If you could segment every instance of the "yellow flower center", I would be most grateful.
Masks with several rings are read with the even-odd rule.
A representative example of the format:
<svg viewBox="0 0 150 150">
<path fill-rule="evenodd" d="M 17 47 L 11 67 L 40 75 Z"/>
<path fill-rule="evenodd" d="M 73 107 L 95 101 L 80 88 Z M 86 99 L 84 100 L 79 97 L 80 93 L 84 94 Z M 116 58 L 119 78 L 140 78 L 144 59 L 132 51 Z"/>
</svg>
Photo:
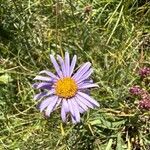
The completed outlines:
<svg viewBox="0 0 150 150">
<path fill-rule="evenodd" d="M 55 86 L 56 94 L 57 95 L 64 98 L 68 98 L 72 97 L 76 94 L 77 90 L 77 85 L 75 81 L 71 78 L 67 77 L 60 79 L 56 82 Z"/>
</svg>

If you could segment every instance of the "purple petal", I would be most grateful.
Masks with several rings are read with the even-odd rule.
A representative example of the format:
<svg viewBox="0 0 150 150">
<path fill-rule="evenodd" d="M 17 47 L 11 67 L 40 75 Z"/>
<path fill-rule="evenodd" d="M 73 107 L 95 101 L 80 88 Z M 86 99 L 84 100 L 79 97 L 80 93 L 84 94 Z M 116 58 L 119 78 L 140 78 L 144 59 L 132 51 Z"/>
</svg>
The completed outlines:
<svg viewBox="0 0 150 150">
<path fill-rule="evenodd" d="M 74 111 L 73 104 L 72 106 L 71 99 L 69 99 L 67 100 L 68 104 L 69 110 L 71 113 L 71 115 L 75 116 Z"/>
<path fill-rule="evenodd" d="M 48 106 L 45 112 L 46 117 L 47 116 L 50 116 L 51 112 L 55 109 L 56 104 L 58 100 L 58 96 L 55 96 L 53 99 L 53 100 Z"/>
<path fill-rule="evenodd" d="M 40 92 L 42 93 L 37 94 L 34 96 L 34 100 L 38 100 L 46 96 L 47 92 Z"/>
<path fill-rule="evenodd" d="M 78 71 L 74 74 L 72 78 L 76 80 L 79 80 L 82 75 L 83 77 L 83 73 L 84 75 L 88 70 L 90 68 L 91 64 L 92 63 L 88 62 L 86 63 L 80 67 Z"/>
<path fill-rule="evenodd" d="M 84 83 L 86 84 L 83 84 L 79 86 L 78 85 L 78 89 L 84 89 L 89 88 L 98 87 L 100 87 L 96 84 Z"/>
<path fill-rule="evenodd" d="M 66 120 L 66 114 L 64 106 L 62 104 L 61 113 L 61 117 L 64 123 Z"/>
<path fill-rule="evenodd" d="M 84 80 L 85 81 L 81 83 L 93 83 L 93 80 L 91 79 L 88 79 Z"/>
<path fill-rule="evenodd" d="M 75 122 L 80 122 L 80 116 L 78 108 L 75 104 L 74 102 L 74 98 L 70 98 L 72 99 L 68 99 L 68 103 L 69 109 L 71 113 L 71 116 L 74 118 Z"/>
<path fill-rule="evenodd" d="M 40 103 L 39 108 L 41 112 L 52 102 L 53 102 L 53 100 L 55 96 L 50 96 L 52 97 L 49 97 L 44 100 Z"/>
<path fill-rule="evenodd" d="M 69 77 L 70 73 L 70 60 L 69 53 L 67 51 L 65 54 L 65 66 L 66 72 L 66 76 Z"/>
<path fill-rule="evenodd" d="M 55 89 L 52 89 L 47 92 L 43 92 L 35 95 L 34 98 L 36 100 L 41 99 L 43 97 L 53 95 L 55 93 Z"/>
<path fill-rule="evenodd" d="M 52 78 L 58 80 L 60 78 L 58 77 L 52 73 L 48 71 L 44 70 L 38 73 L 41 74 L 46 74 Z"/>
<path fill-rule="evenodd" d="M 60 78 L 61 77 L 62 79 L 63 76 L 62 71 L 61 71 L 59 66 L 56 60 L 53 55 L 50 55 L 51 62 L 52 62 L 54 67 L 56 71 Z"/>
<path fill-rule="evenodd" d="M 80 118 L 79 107 L 77 103 L 76 103 L 74 98 L 73 98 L 70 100 L 72 105 L 74 108 L 75 109 L 73 109 L 76 122 L 80 122 Z"/>
<path fill-rule="evenodd" d="M 79 83 L 78 82 L 78 87 L 82 86 L 84 84 L 93 84 L 93 80 L 87 79 L 83 81 Z"/>
<path fill-rule="evenodd" d="M 70 70 L 70 76 L 71 76 L 74 70 L 76 64 L 77 58 L 77 56 L 75 54 L 74 56 L 71 63 Z"/>
<path fill-rule="evenodd" d="M 76 95 L 77 99 L 82 103 L 88 107 L 90 108 L 94 108 L 94 105 L 84 98 L 77 94 Z"/>
<path fill-rule="evenodd" d="M 33 89 L 34 88 L 38 88 L 36 87 L 40 84 L 39 83 L 36 83 L 32 84 Z"/>
<path fill-rule="evenodd" d="M 42 82 L 41 83 L 37 83 L 39 84 L 35 87 L 38 89 L 51 89 L 52 87 L 52 83 Z"/>
<path fill-rule="evenodd" d="M 66 72 L 65 65 L 64 61 L 61 56 L 57 55 L 57 59 L 58 59 L 60 66 L 61 64 L 61 69 L 64 77 L 66 77 Z"/>
<path fill-rule="evenodd" d="M 52 81 L 52 78 L 49 77 L 37 76 L 32 80 L 38 80 L 50 82 Z"/>
<path fill-rule="evenodd" d="M 69 111 L 69 107 L 66 99 L 63 99 L 62 101 L 61 114 L 62 119 L 65 123 L 66 119 L 66 115 Z"/>
<path fill-rule="evenodd" d="M 100 106 L 98 102 L 93 99 L 93 98 L 86 94 L 81 92 L 78 92 L 79 95 L 90 102 L 91 103 L 98 107 Z"/>
<path fill-rule="evenodd" d="M 81 114 L 85 112 L 85 110 L 81 107 L 79 107 L 79 111 Z"/>
<path fill-rule="evenodd" d="M 55 108 L 56 110 L 57 108 L 60 104 L 62 100 L 62 98 L 58 98 Z"/>
<path fill-rule="evenodd" d="M 47 92 L 46 96 L 49 96 L 55 93 L 55 89 L 53 88 Z"/>
<path fill-rule="evenodd" d="M 89 69 L 84 75 L 80 76 L 78 76 L 77 83 L 79 83 L 87 79 L 88 77 L 89 79 L 89 76 L 93 73 L 93 69 Z"/>
<path fill-rule="evenodd" d="M 88 108 L 79 98 L 75 97 L 75 99 L 78 105 L 85 111 L 89 110 L 88 109 Z"/>
<path fill-rule="evenodd" d="M 76 121 L 73 115 L 71 115 L 72 123 L 75 124 L 78 122 Z"/>
</svg>

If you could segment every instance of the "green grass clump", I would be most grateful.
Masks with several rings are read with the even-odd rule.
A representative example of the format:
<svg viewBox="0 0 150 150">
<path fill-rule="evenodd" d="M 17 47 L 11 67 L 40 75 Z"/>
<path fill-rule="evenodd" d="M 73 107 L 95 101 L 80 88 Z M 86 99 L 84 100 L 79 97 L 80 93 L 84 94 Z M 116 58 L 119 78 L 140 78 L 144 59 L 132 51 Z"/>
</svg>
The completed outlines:
<svg viewBox="0 0 150 150">
<path fill-rule="evenodd" d="M 140 79 L 137 72 L 140 67 L 146 66 L 150 67 L 150 2 L 146 0 L 65 0 L 60 1 L 58 0 L 30 0 L 26 1 L 12 0 L 1 0 L 0 17 L 0 149 L 21 150 L 29 149 L 58 150 L 98 150 L 146 150 L 150 149 L 150 112 L 145 110 L 141 111 L 138 107 L 139 98 L 129 95 L 129 88 L 134 85 L 138 84 L 149 92 L 149 78 L 146 82 Z M 37 109 L 37 103 L 33 99 L 34 91 L 32 88 L 33 79 L 40 70 L 51 70 L 52 66 L 49 57 L 49 53 L 63 55 L 66 50 L 72 55 L 77 54 L 78 58 L 78 64 L 88 61 L 91 61 L 94 69 L 93 80 L 99 84 L 100 88 L 92 91 L 92 96 L 101 104 L 100 108 L 89 111 L 82 116 L 82 123 L 73 126 L 70 122 L 63 124 L 60 117 L 60 109 L 56 110 L 49 118 L 45 118 Z"/>
</svg>

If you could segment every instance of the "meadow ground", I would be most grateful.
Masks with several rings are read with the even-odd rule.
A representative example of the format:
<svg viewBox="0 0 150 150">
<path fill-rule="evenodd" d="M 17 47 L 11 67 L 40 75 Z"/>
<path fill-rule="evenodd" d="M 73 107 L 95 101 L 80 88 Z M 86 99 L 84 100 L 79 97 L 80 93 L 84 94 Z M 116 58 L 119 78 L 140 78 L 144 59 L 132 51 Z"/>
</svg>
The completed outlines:
<svg viewBox="0 0 150 150">
<path fill-rule="evenodd" d="M 146 0 L 56 0 L 1 0 L 0 9 L 0 104 L 0 149 L 17 150 L 70 150 L 150 150 L 150 114 L 149 110 L 139 108 L 139 97 L 131 95 L 128 89 L 134 85 L 138 85 L 149 93 L 149 76 L 145 79 L 139 78 L 138 69 L 145 66 L 150 68 L 150 2 Z M 49 58 L 49 54 L 58 54 L 63 55 L 65 51 L 69 52 L 72 57 L 75 53 L 78 57 L 78 66 L 87 61 L 91 61 L 94 72 L 91 77 L 101 88 L 91 90 L 91 94 L 100 104 L 100 108 L 90 110 L 82 115 L 81 123 L 74 125 L 69 121 L 63 124 L 60 115 L 60 108 L 53 112 L 50 118 L 46 118 L 41 114 L 37 108 L 37 102 L 33 101 L 33 96 L 36 92 L 32 87 L 34 77 L 42 70 L 49 70 L 54 71 Z"/>
</svg>

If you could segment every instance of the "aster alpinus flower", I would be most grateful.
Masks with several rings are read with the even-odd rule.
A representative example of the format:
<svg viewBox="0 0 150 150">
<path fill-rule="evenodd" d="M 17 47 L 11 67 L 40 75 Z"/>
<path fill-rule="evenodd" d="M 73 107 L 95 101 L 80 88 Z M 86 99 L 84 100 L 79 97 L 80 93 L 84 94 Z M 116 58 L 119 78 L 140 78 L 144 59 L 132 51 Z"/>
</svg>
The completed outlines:
<svg viewBox="0 0 150 150">
<path fill-rule="evenodd" d="M 98 105 L 100 104 L 87 94 L 87 91 L 91 88 L 98 87 L 98 85 L 93 83 L 94 82 L 90 79 L 90 75 L 91 75 L 93 71 L 91 67 L 91 63 L 89 62 L 83 64 L 75 73 L 74 70 L 76 63 L 77 57 L 78 56 L 74 55 L 72 61 L 70 61 L 70 57 L 68 52 L 65 53 L 65 57 L 64 61 L 61 56 L 57 55 L 57 57 L 58 63 L 52 54 L 51 56 L 50 54 L 50 58 L 53 65 L 55 69 L 56 73 L 53 73 L 49 71 L 45 70 L 42 71 L 38 74 L 44 74 L 48 76 L 43 76 L 39 75 L 34 78 L 34 80 L 40 80 L 32 86 L 37 89 L 42 89 L 43 91 L 38 94 L 37 93 L 34 97 L 35 100 L 41 100 L 41 103 L 39 104 L 39 108 L 41 112 L 44 112 L 46 116 L 50 116 L 51 112 L 52 112 L 59 106 L 61 106 L 61 117 L 64 122 L 67 120 L 67 114 L 70 114 L 73 123 L 81 122 L 80 121 L 80 113 L 82 114 L 90 108 L 94 108 L 100 106 Z"/>
</svg>

